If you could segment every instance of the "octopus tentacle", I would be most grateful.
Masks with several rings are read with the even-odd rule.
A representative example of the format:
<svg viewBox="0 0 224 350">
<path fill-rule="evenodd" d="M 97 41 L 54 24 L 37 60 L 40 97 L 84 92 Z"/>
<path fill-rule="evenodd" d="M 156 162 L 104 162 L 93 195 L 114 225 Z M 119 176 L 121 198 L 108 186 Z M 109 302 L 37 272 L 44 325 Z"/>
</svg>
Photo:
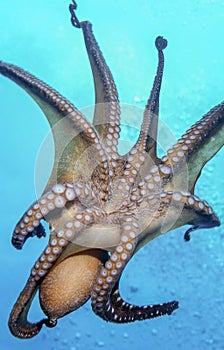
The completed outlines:
<svg viewBox="0 0 224 350">
<path fill-rule="evenodd" d="M 105 145 L 108 154 L 111 160 L 111 164 L 112 168 L 117 166 L 114 163 L 118 157 L 118 153 L 117 149 L 120 130 L 120 109 L 117 89 L 113 77 L 100 49 L 92 30 L 92 25 L 90 22 L 86 21 L 79 22 L 74 11 L 78 7 L 76 5 L 70 5 L 70 10 L 72 17 L 72 22 L 75 27 L 80 27 L 83 32 L 86 47 L 93 74 L 95 91 L 95 107 L 93 123 Z"/>
<path fill-rule="evenodd" d="M 36 323 L 30 323 L 27 319 L 28 312 L 38 287 L 44 277 L 55 263 L 65 248 L 75 237 L 82 229 L 89 225 L 94 221 L 94 217 L 89 210 L 85 210 L 76 214 L 75 218 L 71 222 L 67 222 L 62 229 L 57 232 L 55 236 L 51 238 L 47 247 L 36 262 L 31 270 L 30 276 L 24 288 L 14 306 L 10 315 L 9 322 L 9 326 L 12 333 L 19 338 L 30 338 L 38 334 L 43 324 L 49 327 L 52 327 L 56 325 L 56 320 L 54 324 L 48 320 L 42 320 Z"/>
<path fill-rule="evenodd" d="M 137 176 L 145 177 L 145 174 L 148 173 L 149 168 L 158 162 L 156 154 L 156 145 L 158 124 L 159 102 L 159 98 L 164 66 L 164 58 L 163 49 L 165 49 L 167 45 L 167 41 L 162 37 L 157 37 L 155 43 L 156 47 L 158 51 L 158 65 L 156 75 L 154 79 L 153 87 L 150 94 L 148 101 L 145 108 L 143 121 L 140 132 L 139 137 L 136 143 L 128 153 L 125 157 L 126 161 L 125 167 L 122 176 L 123 186 L 121 182 L 119 185 L 124 187 L 124 178 L 126 181 L 125 186 L 129 185 L 130 189 L 133 185 Z"/>
<path fill-rule="evenodd" d="M 224 139 L 223 135 L 224 131 L 224 101 L 213 108 L 189 129 L 178 141 L 172 148 L 167 151 L 167 155 L 162 158 L 163 163 L 171 166 L 175 175 L 174 181 L 178 182 L 178 178 L 183 177 L 183 171 L 185 171 L 182 163 L 187 162 L 188 176 L 188 188 L 193 193 L 195 184 L 204 166 L 218 151 L 224 144 Z M 171 180 L 168 186 L 172 186 L 173 182 Z"/>
<path fill-rule="evenodd" d="M 107 321 L 122 323 L 149 318 L 157 317 L 166 314 L 170 314 L 178 307 L 178 303 L 174 301 L 174 302 L 155 305 L 143 306 L 135 306 L 124 301 L 120 296 L 118 289 L 118 283 L 121 274 L 127 263 L 133 254 L 136 246 L 137 241 L 136 237 L 138 232 L 139 227 L 137 223 L 131 216 L 127 216 L 122 227 L 121 241 L 105 265 L 101 270 L 93 289 L 91 297 L 93 311 L 102 318 Z"/>
<path fill-rule="evenodd" d="M 40 230 L 41 226 L 40 221 L 48 216 L 49 221 L 49 214 L 55 211 L 64 208 L 68 202 L 73 202 L 78 199 L 79 202 L 82 197 L 82 192 L 84 192 L 86 196 L 88 195 L 89 200 L 95 200 L 94 193 L 90 191 L 87 185 L 85 186 L 74 185 L 69 183 L 67 184 L 58 184 L 53 186 L 52 190 L 46 193 L 36 202 L 29 208 L 17 224 L 13 233 L 12 240 L 12 244 L 18 249 L 22 249 L 24 242 L 25 244 L 26 239 L 37 234 L 36 230 Z"/>
<path fill-rule="evenodd" d="M 138 229 L 138 225 L 131 217 L 127 217 L 125 221 L 126 221 L 121 234 L 121 240 L 119 244 L 102 269 L 101 269 L 94 286 L 91 295 L 91 299 L 93 311 L 98 315 L 106 319 L 113 311 L 110 299 L 111 292 L 116 282 L 119 278 L 125 266 L 130 258 L 133 254 L 137 241 L 136 236 Z"/>
<path fill-rule="evenodd" d="M 185 225 L 191 225 L 192 227 L 186 231 L 185 239 L 189 238 L 189 233 L 197 229 L 206 228 L 210 228 L 220 226 L 220 221 L 216 214 L 206 201 L 200 200 L 197 196 L 193 195 L 190 192 L 176 191 L 177 192 L 170 191 L 166 192 L 155 193 L 141 197 L 133 204 L 131 210 L 135 209 L 135 206 L 139 208 L 137 216 L 140 223 L 141 221 L 141 230 L 144 234 L 140 234 L 136 250 L 137 251 L 143 246 L 161 234 Z"/>
<path fill-rule="evenodd" d="M 27 317 L 30 306 L 35 295 L 38 287 L 36 282 L 33 277 L 30 276 L 24 288 L 20 294 L 10 314 L 9 320 L 8 322 L 9 328 L 12 334 L 21 339 L 33 337 L 39 333 L 42 327 L 46 320 L 44 319 L 36 323 L 32 323 L 27 321 Z"/>
<path fill-rule="evenodd" d="M 158 51 L 158 65 L 156 74 L 151 92 L 145 108 L 143 120 L 139 137 L 135 146 L 139 150 L 145 150 L 154 161 L 157 157 L 156 150 L 158 126 L 159 102 L 159 98 L 162 80 L 164 67 L 164 56 L 163 51 L 167 45 L 167 40 L 162 37 L 156 37 L 155 45 Z"/>
<path fill-rule="evenodd" d="M 134 305 L 127 302 L 123 300 L 120 294 L 118 287 L 118 281 L 111 294 L 111 304 L 114 311 L 108 316 L 111 317 L 107 319 L 107 321 L 119 323 L 133 322 L 137 320 L 142 320 L 149 319 L 157 317 L 164 315 L 171 315 L 173 311 L 178 308 L 178 301 L 174 301 L 160 304 L 156 304 L 140 306 Z"/>
<path fill-rule="evenodd" d="M 108 157 L 103 145 L 97 133 L 94 128 L 78 110 L 66 99 L 48 85 L 22 69 L 14 65 L 5 63 L 0 60 L 0 73 L 11 79 L 25 90 L 38 104 L 46 115 L 53 132 L 55 147 L 55 158 L 54 167 L 49 181 L 45 191 L 52 187 L 55 182 L 77 182 L 81 176 L 84 180 L 87 174 L 80 166 L 74 171 L 77 160 L 82 159 L 84 151 L 89 162 L 89 167 L 92 173 L 97 166 L 97 175 L 100 184 L 99 188 L 101 193 L 102 199 L 106 199 L 109 191 L 109 170 Z M 92 181 L 95 181 L 94 176 L 92 176 Z"/>
<path fill-rule="evenodd" d="M 76 8 L 77 10 L 77 5 L 75 1 L 76 0 L 72 0 L 73 3 L 69 5 L 69 10 L 71 14 L 71 22 L 74 27 L 79 28 L 81 27 L 80 23 L 75 13 Z"/>
<path fill-rule="evenodd" d="M 138 232 L 138 225 L 129 215 L 122 228 L 123 229 L 120 243 L 106 264 L 104 268 L 102 268 L 96 284 L 93 289 L 92 298 L 92 306 L 94 311 L 105 320 L 113 322 L 130 322 L 143 319 L 155 317 L 166 314 L 171 314 L 178 306 L 178 302 L 174 301 L 167 303 L 155 305 L 142 306 L 142 307 L 129 304 L 121 298 L 116 284 L 126 264 L 134 252 L 138 250 L 148 241 L 154 238 L 161 233 L 161 229 L 166 225 L 172 226 L 174 228 L 188 224 L 192 224 L 194 228 L 207 228 L 216 226 L 220 224 L 219 220 L 215 214 L 205 201 L 198 200 L 199 198 L 188 193 L 174 192 L 171 191 L 167 193 L 163 192 L 151 194 L 146 196 L 140 195 L 136 203 L 139 208 L 139 214 L 137 214 L 140 223 L 141 219 L 141 212 L 146 210 L 152 208 L 153 212 L 148 213 L 156 218 L 156 223 L 150 223 L 148 228 L 145 227 L 146 237 L 145 235 L 135 238 Z M 179 210 L 180 215 L 172 222 L 174 215 Z M 167 218 L 168 222 L 164 222 L 165 216 L 169 214 Z M 171 216 L 171 221 L 168 220 Z M 145 224 L 141 222 L 141 225 Z M 157 200 L 158 206 L 156 204 Z"/>
</svg>

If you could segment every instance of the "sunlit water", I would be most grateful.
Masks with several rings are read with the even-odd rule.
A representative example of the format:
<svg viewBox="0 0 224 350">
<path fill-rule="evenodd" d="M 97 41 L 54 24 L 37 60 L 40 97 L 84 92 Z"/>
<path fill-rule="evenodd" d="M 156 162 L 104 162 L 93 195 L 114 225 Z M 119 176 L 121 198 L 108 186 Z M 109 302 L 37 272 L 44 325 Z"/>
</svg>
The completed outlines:
<svg viewBox="0 0 224 350">
<path fill-rule="evenodd" d="M 21 89 L 4 77 L 0 77 L 1 123 L 0 149 L 1 179 L 1 251 L 0 350 L 41 349 L 63 350 L 96 349 L 119 349 L 124 350 L 141 349 L 179 349 L 183 350 L 194 349 L 224 349 L 223 321 L 224 307 L 224 250 L 223 227 L 195 232 L 189 244 L 183 241 L 184 228 L 160 237 L 145 247 L 129 263 L 122 278 L 121 293 L 130 302 L 140 304 L 164 302 L 175 299 L 180 301 L 180 307 L 171 316 L 124 325 L 106 323 L 92 313 L 90 303 L 60 321 L 55 329 L 44 328 L 33 340 L 17 340 L 8 332 L 7 321 L 10 310 L 25 282 L 33 263 L 47 243 L 46 239 L 28 241 L 22 251 L 15 251 L 10 242 L 13 228 L 22 214 L 35 199 L 34 172 L 38 151 L 50 128 L 38 107 Z M 161 118 L 177 137 L 212 107 L 224 99 L 224 57 L 223 34 L 224 4 L 222 0 L 171 1 L 165 0 L 119 1 L 79 0 L 78 18 L 91 20 L 97 39 L 114 76 L 122 102 L 143 108 L 151 87 L 157 63 L 157 56 L 153 41 L 157 35 L 165 36 L 169 43 L 165 53 L 165 71 L 161 97 Z M 93 82 L 81 32 L 71 26 L 67 1 L 54 0 L 33 2 L 26 0 L 11 2 L 0 0 L 0 59 L 17 64 L 41 78 L 74 102 L 77 107 L 83 108 L 94 103 Z M 224 222 L 224 186 L 223 171 L 224 149 L 205 168 L 196 189 L 198 195 L 209 202 Z M 30 319 L 37 320 L 42 316 L 37 301 L 30 314 Z M 132 138 L 124 127 L 122 136 L 126 134 L 129 142 Z M 140 120 L 131 120 L 132 125 L 138 127 Z"/>
</svg>

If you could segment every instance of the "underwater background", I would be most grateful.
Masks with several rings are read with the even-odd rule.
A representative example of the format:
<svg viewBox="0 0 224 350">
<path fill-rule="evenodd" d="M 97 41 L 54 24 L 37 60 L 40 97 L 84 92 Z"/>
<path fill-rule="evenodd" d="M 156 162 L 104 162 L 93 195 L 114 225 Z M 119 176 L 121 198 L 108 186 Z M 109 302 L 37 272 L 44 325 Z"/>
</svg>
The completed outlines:
<svg viewBox="0 0 224 350">
<path fill-rule="evenodd" d="M 34 178 L 36 159 L 42 143 L 49 131 L 49 127 L 42 112 L 24 91 L 6 78 L 0 76 L 1 131 L 0 148 L 1 243 L 0 248 L 1 279 L 0 290 L 0 350 L 41 349 L 53 350 L 112 349 L 129 350 L 136 349 L 171 350 L 206 349 L 224 350 L 223 316 L 224 310 L 224 226 L 208 230 L 200 230 L 193 233 L 191 241 L 187 244 L 183 238 L 185 228 L 178 229 L 156 239 L 142 249 L 129 263 L 122 277 L 121 293 L 131 303 L 142 304 L 163 302 L 175 299 L 179 301 L 179 308 L 171 316 L 123 325 L 106 323 L 93 313 L 89 302 L 73 313 L 59 320 L 56 328 L 50 329 L 43 327 L 39 335 L 30 340 L 20 340 L 13 337 L 8 330 L 7 323 L 11 308 L 23 287 L 33 264 L 47 244 L 47 238 L 28 240 L 22 251 L 17 251 L 11 244 L 11 235 L 15 225 L 23 213 L 36 198 Z M 178 138 L 196 121 L 212 107 L 224 100 L 224 0 L 218 0 L 179 0 L 103 1 L 79 0 L 77 16 L 80 20 L 89 19 L 93 24 L 93 29 L 117 85 L 120 101 L 143 108 L 151 88 L 157 64 L 157 53 L 154 46 L 155 36 L 162 35 L 168 39 L 168 46 L 165 51 L 165 69 L 160 102 L 160 118 Z M 94 104 L 94 86 L 81 31 L 72 27 L 68 9 L 69 1 L 53 0 L 33 2 L 26 0 L 12 2 L 0 0 L 0 59 L 22 67 L 45 81 L 73 102 L 79 109 Z M 197 184 L 195 193 L 210 204 L 224 223 L 224 148 L 206 166 Z M 30 313 L 30 319 L 37 321 L 42 317 L 37 300 Z M 130 138 L 128 127 L 124 126 L 121 134 Z M 137 117 L 131 124 L 137 128 L 141 121 Z"/>
</svg>

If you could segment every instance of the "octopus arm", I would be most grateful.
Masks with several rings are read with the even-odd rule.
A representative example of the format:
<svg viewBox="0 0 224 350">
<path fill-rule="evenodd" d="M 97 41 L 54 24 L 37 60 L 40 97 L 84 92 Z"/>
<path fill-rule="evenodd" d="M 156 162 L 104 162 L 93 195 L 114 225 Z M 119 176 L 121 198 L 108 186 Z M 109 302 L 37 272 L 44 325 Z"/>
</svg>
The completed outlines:
<svg viewBox="0 0 224 350">
<path fill-rule="evenodd" d="M 66 247 L 68 247 L 75 237 L 90 224 L 94 221 L 94 216 L 90 211 L 84 210 L 78 212 L 70 222 L 66 222 L 56 233 L 50 237 L 49 243 L 32 268 L 27 282 L 23 290 L 17 300 L 13 308 L 9 318 L 9 327 L 13 335 L 14 335 L 20 338 L 30 338 L 38 334 L 43 324 L 49 327 L 55 326 L 57 321 L 56 319 L 45 319 L 33 324 L 26 319 L 33 299 L 36 293 L 37 289 L 40 285 L 45 277 L 56 263 L 61 256 Z"/>
<path fill-rule="evenodd" d="M 168 303 L 143 306 L 137 306 L 128 303 L 121 298 L 118 288 L 120 277 L 125 267 L 135 250 L 137 242 L 137 234 L 139 227 L 136 221 L 130 217 L 127 217 L 124 221 L 121 229 L 122 231 L 120 244 L 117 246 L 115 251 L 111 254 L 110 258 L 101 269 L 95 284 L 93 287 L 92 296 L 92 307 L 95 313 L 102 318 L 107 321 L 118 323 L 123 323 L 132 322 L 139 320 L 157 317 L 166 314 L 170 314 L 178 307 L 178 303 L 175 301 Z"/>
<path fill-rule="evenodd" d="M 194 230 L 202 228 L 212 228 L 220 225 L 220 221 L 216 214 L 208 204 L 207 202 L 200 199 L 197 196 L 193 195 L 189 192 L 175 192 L 170 191 L 144 196 L 144 201 L 138 204 L 138 211 L 137 216 L 138 220 L 141 224 L 140 232 L 134 253 L 135 253 L 149 242 L 159 236 L 177 228 L 187 225 L 191 225 L 190 229 L 186 231 L 185 239 L 189 237 L 189 233 Z"/>
<path fill-rule="evenodd" d="M 138 139 L 136 143 L 132 148 L 123 158 L 126 164 L 122 175 L 122 182 L 124 178 L 130 188 L 131 188 L 139 175 L 144 178 L 152 166 L 160 162 L 157 156 L 157 135 L 158 129 L 159 99 L 162 80 L 164 67 L 164 56 L 163 51 L 167 45 L 167 41 L 162 37 L 157 37 L 155 43 L 156 47 L 158 51 L 158 65 L 156 74 L 154 80 L 153 87 L 151 91 L 150 95 L 145 108 L 143 121 L 141 127 L 140 133 Z M 135 167 L 139 168 L 139 172 L 135 171 Z"/>
<path fill-rule="evenodd" d="M 95 129 L 77 109 L 66 99 L 48 85 L 34 76 L 20 68 L 14 65 L 5 63 L 0 60 L 0 73 L 12 80 L 25 90 L 37 103 L 43 111 L 51 127 L 54 138 L 55 148 L 55 156 L 54 167 L 45 192 L 57 182 L 73 182 L 77 181 L 81 178 L 85 181 L 90 181 L 90 172 L 86 172 L 85 167 L 82 166 L 82 163 L 87 161 L 92 172 L 98 166 L 97 172 L 98 180 L 101 190 L 102 198 L 106 197 L 108 190 L 109 176 L 107 155 Z M 75 165 L 77 170 L 74 172 Z"/>
<path fill-rule="evenodd" d="M 124 323 L 157 317 L 165 314 L 170 315 L 174 310 L 178 308 L 178 301 L 167 302 L 160 304 L 156 304 L 141 306 L 134 305 L 127 302 L 121 297 L 119 290 L 119 284 L 120 276 L 130 258 L 144 245 L 161 234 L 170 231 L 170 230 L 188 224 L 193 226 L 185 232 L 185 239 L 189 240 L 191 231 L 200 228 L 208 228 L 220 225 L 219 219 L 206 202 L 199 200 L 199 198 L 188 193 L 172 192 L 168 193 L 164 193 L 145 196 L 145 202 L 139 205 L 138 219 L 140 227 L 139 230 L 137 222 L 130 217 L 126 218 L 125 222 L 122 229 L 121 241 L 106 263 L 104 268 L 102 268 L 98 277 L 92 293 L 92 306 L 95 313 L 107 321 L 119 323 Z M 148 226 L 141 214 L 147 210 L 147 207 L 149 211 L 148 220 Z M 137 232 L 141 232 L 139 236 Z M 147 206 L 144 205 L 148 202 Z"/>
<path fill-rule="evenodd" d="M 110 301 L 111 307 L 109 312 L 102 317 L 107 321 L 117 323 L 125 323 L 132 322 L 158 317 L 164 315 L 171 315 L 178 307 L 178 302 L 174 301 L 165 303 L 157 304 L 146 305 L 142 306 L 134 305 L 125 301 L 121 296 L 119 290 L 119 282 L 117 282 L 113 289 L 110 297 Z"/>
<path fill-rule="evenodd" d="M 156 74 L 151 92 L 149 98 L 145 107 L 144 116 L 139 137 L 135 146 L 136 147 L 141 150 L 144 149 L 154 161 L 157 156 L 156 152 L 157 140 L 158 127 L 159 107 L 159 99 L 161 87 L 164 68 L 164 56 L 163 51 L 167 45 L 167 40 L 162 37 L 157 37 L 155 43 L 156 47 L 158 51 L 158 65 Z"/>
<path fill-rule="evenodd" d="M 171 166 L 175 175 L 170 183 L 178 182 L 178 178 L 183 178 L 183 172 L 188 171 L 188 189 L 193 193 L 196 182 L 199 177 L 204 166 L 219 150 L 224 144 L 224 101 L 213 108 L 188 130 L 168 152 L 166 157 L 163 158 L 164 163 Z"/>
<path fill-rule="evenodd" d="M 95 95 L 95 106 L 93 124 L 97 130 L 107 149 L 107 151 L 110 157 L 117 157 L 118 155 L 117 147 L 120 130 L 120 109 L 117 89 L 111 72 L 103 56 L 92 30 L 92 24 L 88 21 L 79 22 L 75 14 L 76 5 L 70 5 L 70 9 L 72 17 L 72 22 L 74 26 L 82 29 L 86 47 L 94 79 Z"/>
<path fill-rule="evenodd" d="M 78 198 L 80 199 L 82 195 L 80 187 L 69 184 L 58 184 L 53 186 L 52 190 L 44 194 L 37 202 L 33 203 L 18 222 L 14 230 L 12 238 L 12 242 L 13 246 L 21 250 L 27 238 L 37 235 L 37 231 L 40 230 L 41 232 L 41 220 L 45 219 L 49 222 L 55 224 L 57 216 L 55 213 L 59 212 L 65 208 L 66 204 L 71 203 L 76 204 L 77 209 L 80 206 Z M 67 214 L 66 218 L 68 221 L 71 215 L 67 209 L 64 214 L 65 215 Z M 86 186 L 83 191 L 88 190 Z M 60 222 L 57 226 L 61 225 Z M 61 227 L 55 227 L 58 229 Z"/>
<path fill-rule="evenodd" d="M 37 291 L 38 287 L 34 279 L 35 278 L 30 277 L 27 282 L 24 288 L 16 302 L 10 314 L 9 320 L 8 322 L 9 328 L 12 334 L 17 337 L 22 339 L 25 338 L 29 338 L 33 337 L 38 334 L 46 320 L 42 320 L 36 323 L 32 323 L 27 320 L 27 316 L 33 299 Z"/>
</svg>

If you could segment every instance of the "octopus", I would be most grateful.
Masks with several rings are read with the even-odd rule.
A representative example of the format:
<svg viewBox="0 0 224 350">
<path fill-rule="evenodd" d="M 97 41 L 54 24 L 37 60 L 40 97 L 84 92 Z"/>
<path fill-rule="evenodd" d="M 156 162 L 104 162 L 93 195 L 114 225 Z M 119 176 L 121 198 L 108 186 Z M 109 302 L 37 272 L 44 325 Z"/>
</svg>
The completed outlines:
<svg viewBox="0 0 224 350">
<path fill-rule="evenodd" d="M 16 225 L 12 237 L 12 243 L 15 248 L 21 249 L 28 238 L 45 236 L 43 220 L 49 225 L 50 235 L 48 244 L 33 266 L 25 286 L 12 309 L 9 319 L 9 327 L 13 335 L 20 338 L 31 338 L 39 333 L 43 325 L 54 328 L 58 319 L 79 308 L 90 299 L 93 312 L 106 321 L 117 323 L 124 323 L 153 318 L 164 315 L 171 315 L 178 307 L 178 300 L 140 306 L 131 304 L 123 299 L 119 290 L 119 283 L 125 267 L 132 257 L 146 244 L 160 235 L 185 225 L 190 225 L 183 238 L 188 242 L 192 231 L 203 228 L 210 228 L 221 225 L 219 219 L 209 204 L 195 195 L 195 186 L 205 164 L 220 150 L 224 143 L 224 101 L 215 106 L 190 128 L 162 157 L 158 157 L 158 137 L 159 99 L 164 67 L 164 50 L 167 45 L 167 40 L 160 36 L 156 38 L 155 45 L 158 52 L 158 64 L 152 88 L 144 110 L 143 119 L 137 141 L 125 155 L 119 155 L 118 144 L 120 132 L 120 107 L 117 89 L 113 77 L 96 40 L 89 21 L 79 21 L 76 15 L 77 4 L 73 1 L 69 8 L 73 26 L 82 30 L 86 48 L 93 75 L 95 91 L 95 103 L 92 124 L 73 104 L 44 82 L 17 66 L 0 61 L 0 72 L 20 86 L 30 95 L 43 111 L 51 127 L 55 146 L 54 165 L 48 182 L 40 198 L 31 205 Z M 34 297 L 37 292 L 45 318 L 35 323 L 28 320 L 28 313 Z"/>
</svg>

